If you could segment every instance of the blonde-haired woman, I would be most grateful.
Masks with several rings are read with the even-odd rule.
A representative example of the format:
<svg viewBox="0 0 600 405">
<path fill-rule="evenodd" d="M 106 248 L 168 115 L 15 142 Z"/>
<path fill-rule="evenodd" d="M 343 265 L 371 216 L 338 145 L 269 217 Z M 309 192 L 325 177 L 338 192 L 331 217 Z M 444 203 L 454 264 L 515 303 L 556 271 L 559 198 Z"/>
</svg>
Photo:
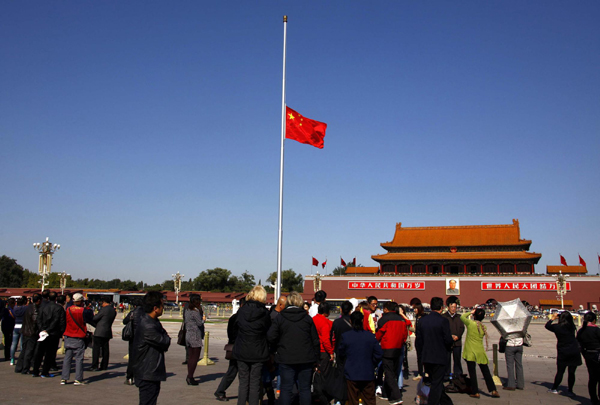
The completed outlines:
<svg viewBox="0 0 600 405">
<path fill-rule="evenodd" d="M 266 302 L 266 290 L 260 285 L 253 288 L 246 297 L 246 303 L 238 310 L 238 332 L 233 351 L 233 357 L 238 361 L 239 383 L 238 405 L 243 405 L 247 402 L 251 405 L 259 405 L 261 372 L 263 365 L 269 358 L 269 352 L 267 342 L 267 335 L 271 322 L 269 314 L 265 306 Z"/>
<path fill-rule="evenodd" d="M 298 383 L 299 399 L 300 405 L 311 405 L 311 384 L 313 365 L 319 360 L 320 350 L 320 340 L 313 320 L 303 307 L 304 301 L 301 295 L 296 292 L 291 292 L 287 298 L 286 308 L 274 319 L 268 334 L 268 341 L 276 347 L 276 361 L 279 365 L 281 381 L 281 395 L 279 399 L 279 405 L 289 405 L 292 401 L 292 391 L 294 383 Z"/>
</svg>

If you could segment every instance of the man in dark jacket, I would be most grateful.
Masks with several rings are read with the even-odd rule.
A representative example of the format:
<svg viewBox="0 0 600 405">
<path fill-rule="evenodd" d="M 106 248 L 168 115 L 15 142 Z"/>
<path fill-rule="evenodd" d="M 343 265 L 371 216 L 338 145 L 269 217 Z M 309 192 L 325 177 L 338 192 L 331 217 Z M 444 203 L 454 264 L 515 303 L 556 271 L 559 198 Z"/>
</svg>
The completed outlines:
<svg viewBox="0 0 600 405">
<path fill-rule="evenodd" d="M 235 379 L 238 373 L 238 369 L 237 360 L 232 357 L 229 361 L 229 366 L 218 387 L 214 394 L 217 400 L 222 401 L 228 401 L 226 394 L 227 389 Z M 238 329 L 237 323 L 238 313 L 234 313 L 229 319 L 227 327 L 228 344 L 234 345 L 237 337 Z M 239 301 L 240 309 L 245 303 L 245 298 L 241 298 Z"/>
<path fill-rule="evenodd" d="M 135 325 L 134 338 L 133 369 L 135 384 L 139 389 L 139 405 L 156 405 L 160 389 L 160 382 L 166 380 L 165 353 L 169 348 L 171 340 L 158 319 L 163 313 L 163 295 L 157 291 L 151 291 L 144 296 L 143 303 L 144 313 L 140 320 L 139 325 Z"/>
<path fill-rule="evenodd" d="M 126 325 L 130 322 L 132 323 L 132 336 L 135 336 L 135 332 L 139 324 L 142 317 L 145 313 L 143 307 L 140 302 L 136 302 L 136 307 L 131 310 L 123 320 L 123 324 Z M 133 380 L 133 368 L 134 360 L 133 355 L 134 351 L 134 340 L 132 337 L 128 342 L 128 363 L 126 371 L 126 376 L 125 385 L 134 385 Z"/>
<path fill-rule="evenodd" d="M 33 359 L 38 333 L 36 322 L 42 299 L 40 294 L 34 294 L 32 298 L 32 303 L 28 305 L 23 318 L 23 322 L 21 330 L 22 342 L 21 352 L 17 361 L 15 371 L 17 373 L 28 374 Z"/>
<path fill-rule="evenodd" d="M 452 405 L 452 401 L 445 391 L 443 384 L 443 380 L 448 361 L 448 354 L 452 347 L 454 341 L 451 335 L 449 321 L 441 315 L 444 300 L 439 297 L 433 297 L 430 304 L 431 308 L 431 312 L 428 316 L 421 318 L 417 326 L 415 346 L 422 355 L 422 359 L 425 370 L 431 380 L 430 391 L 428 399 L 428 405 Z"/>
<path fill-rule="evenodd" d="M 291 404 L 293 384 L 297 381 L 300 401 L 300 405 L 311 405 L 311 393 L 310 389 L 313 367 L 319 358 L 320 350 L 320 341 L 316 328 L 312 319 L 303 308 L 304 301 L 299 293 L 293 292 L 288 295 L 286 307 L 274 320 L 268 332 L 267 337 L 270 344 L 276 347 L 276 361 L 279 365 L 281 380 L 281 395 L 278 402 L 283 405 Z"/>
<path fill-rule="evenodd" d="M 32 374 L 35 378 L 40 376 L 39 371 L 43 357 L 43 364 L 41 376 L 43 378 L 53 377 L 55 375 L 49 374 L 50 369 L 55 363 L 58 344 L 63 333 L 66 327 L 66 316 L 65 311 L 61 306 L 56 303 L 57 296 L 56 292 L 49 292 L 49 300 L 47 304 L 42 306 L 37 317 L 36 322 L 40 337 L 47 335 L 45 339 L 37 343 L 36 353 L 33 368 Z"/>
<path fill-rule="evenodd" d="M 449 355 L 448 367 L 445 375 L 449 375 L 452 371 L 450 359 L 454 362 L 453 372 L 454 376 L 457 377 L 463 374 L 461 353 L 462 349 L 462 336 L 465 330 L 465 324 L 460 320 L 460 316 L 457 312 L 458 305 L 457 304 L 457 297 L 451 296 L 447 298 L 446 303 L 448 310 L 441 315 L 449 320 L 450 328 L 454 342 L 452 347 L 452 351 Z"/>
<path fill-rule="evenodd" d="M 5 361 L 11 360 L 10 354 L 10 350 L 12 345 L 13 333 L 15 325 L 15 314 L 14 316 L 15 298 L 10 298 L 2 312 L 2 316 L 1 329 L 4 336 L 4 355 Z"/>
<path fill-rule="evenodd" d="M 331 338 L 334 348 L 334 352 L 336 355 L 336 361 L 338 365 L 343 364 L 343 357 L 339 353 L 339 346 L 341 339 L 343 333 L 352 329 L 350 318 L 350 314 L 353 307 L 351 301 L 346 301 L 341 304 L 341 317 L 333 321 L 331 332 Z"/>
<path fill-rule="evenodd" d="M 109 341 L 113 338 L 112 329 L 112 325 L 116 316 L 116 311 L 112 304 L 112 297 L 107 295 L 102 297 L 102 306 L 98 313 L 94 317 L 92 323 L 95 327 L 93 340 L 92 361 L 90 371 L 105 370 L 108 368 L 110 349 L 109 351 Z M 102 353 L 102 362 L 98 368 L 100 353 Z"/>
<path fill-rule="evenodd" d="M 363 321 L 364 315 L 359 312 L 354 312 L 351 316 L 352 329 L 342 334 L 339 346 L 339 353 L 347 359 L 344 369 L 344 375 L 347 381 L 347 387 L 348 399 L 350 404 L 355 404 L 359 403 L 359 396 L 363 396 L 365 405 L 376 405 L 375 386 L 374 382 L 375 376 L 374 369 L 382 358 L 383 351 L 371 332 L 363 330 Z"/>
</svg>

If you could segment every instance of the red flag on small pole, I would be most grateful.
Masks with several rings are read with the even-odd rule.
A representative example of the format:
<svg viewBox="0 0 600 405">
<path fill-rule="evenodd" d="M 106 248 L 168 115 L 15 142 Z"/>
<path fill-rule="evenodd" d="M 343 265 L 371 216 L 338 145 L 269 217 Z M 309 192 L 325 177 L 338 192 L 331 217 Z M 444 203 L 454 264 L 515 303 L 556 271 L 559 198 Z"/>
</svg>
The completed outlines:
<svg viewBox="0 0 600 405">
<path fill-rule="evenodd" d="M 581 266 L 586 267 L 587 267 L 586 265 L 586 261 L 585 263 L 584 258 L 583 260 L 579 254 L 579 261 Z"/>
<path fill-rule="evenodd" d="M 325 265 L 326 267 L 327 260 L 322 263 L 322 267 L 324 270 Z"/>
<path fill-rule="evenodd" d="M 353 266 L 356 267 L 356 258 L 354 258 L 353 261 Z"/>
<path fill-rule="evenodd" d="M 567 266 L 567 263 L 565 258 L 561 255 L 560 254 L 560 258 L 561 264 Z"/>
<path fill-rule="evenodd" d="M 343 258 L 340 257 L 341 261 L 341 266 L 346 267 L 346 263 L 343 259 Z"/>
<path fill-rule="evenodd" d="M 313 257 L 312 258 L 312 264 L 313 266 L 317 266 L 319 265 L 319 261 Z"/>
</svg>

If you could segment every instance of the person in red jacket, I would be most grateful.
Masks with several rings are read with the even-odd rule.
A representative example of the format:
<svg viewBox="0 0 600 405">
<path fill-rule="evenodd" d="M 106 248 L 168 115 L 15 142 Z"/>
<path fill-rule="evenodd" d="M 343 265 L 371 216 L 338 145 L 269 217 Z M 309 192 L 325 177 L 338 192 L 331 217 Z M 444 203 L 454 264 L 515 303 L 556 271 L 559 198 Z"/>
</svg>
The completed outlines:
<svg viewBox="0 0 600 405">
<path fill-rule="evenodd" d="M 334 351 L 331 339 L 331 331 L 333 322 L 328 319 L 330 312 L 330 305 L 326 302 L 319 303 L 318 314 L 312 318 L 319 336 L 320 346 L 320 355 L 317 373 L 324 374 L 326 372 L 334 358 Z M 328 398 L 324 391 L 323 380 L 316 378 L 313 388 L 314 395 L 319 398 L 321 404 L 330 403 L 331 398 Z"/>
<path fill-rule="evenodd" d="M 83 363 L 86 346 L 84 340 L 87 331 L 86 320 L 89 322 L 93 316 L 93 312 L 83 307 L 84 298 L 82 294 L 76 293 L 73 297 L 73 305 L 66 310 L 66 328 L 64 334 L 65 354 L 62 368 L 61 385 L 66 385 L 70 376 L 70 369 L 73 356 L 75 357 L 76 373 L 74 385 L 83 385 L 87 384 L 83 380 Z"/>
<path fill-rule="evenodd" d="M 408 326 L 412 325 L 406 316 L 399 315 L 396 311 L 399 304 L 389 301 L 384 304 L 382 317 L 378 322 L 378 328 L 376 334 L 376 338 L 380 342 L 383 353 L 382 364 L 385 378 L 384 382 L 382 398 L 387 398 L 390 404 L 402 404 L 402 392 L 398 385 L 398 378 L 397 371 L 401 362 L 401 357 L 404 352 L 404 347 L 408 334 Z"/>
</svg>

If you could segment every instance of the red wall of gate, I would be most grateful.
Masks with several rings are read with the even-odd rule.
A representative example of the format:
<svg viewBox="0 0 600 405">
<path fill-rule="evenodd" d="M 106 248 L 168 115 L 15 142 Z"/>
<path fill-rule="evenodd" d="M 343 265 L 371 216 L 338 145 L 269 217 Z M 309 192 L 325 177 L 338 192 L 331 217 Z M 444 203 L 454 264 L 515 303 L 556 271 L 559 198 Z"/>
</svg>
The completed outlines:
<svg viewBox="0 0 600 405">
<path fill-rule="evenodd" d="M 403 278 L 383 277 L 326 277 L 321 277 L 321 289 L 327 292 L 328 298 L 333 300 L 355 298 L 360 299 L 372 295 L 380 299 L 389 299 L 402 303 L 408 303 L 414 298 L 418 298 L 423 302 L 429 302 L 434 295 L 446 299 L 446 277 Z M 459 297 L 462 305 L 471 306 L 484 303 L 488 300 L 507 301 L 517 298 L 527 301 L 532 305 L 539 305 L 541 300 L 557 300 L 556 290 L 540 290 L 542 284 L 547 288 L 554 287 L 554 278 L 545 276 L 535 277 L 520 277 L 459 277 Z M 563 298 L 573 302 L 573 307 L 577 308 L 581 305 L 588 309 L 588 303 L 600 301 L 600 277 L 593 276 L 570 277 L 568 281 L 571 288 Z M 312 277 L 306 277 L 304 292 L 306 294 L 314 291 L 314 282 Z M 411 290 L 400 290 L 392 287 L 391 283 L 405 283 L 404 287 L 414 288 Z M 483 290 L 482 283 L 486 285 L 493 284 L 492 288 L 497 287 L 498 282 L 500 290 Z M 349 283 L 358 284 L 358 288 L 349 288 Z M 425 285 L 416 285 L 423 282 Z M 425 289 L 416 290 L 417 287 Z M 534 287 L 538 289 L 529 290 Z"/>
</svg>

